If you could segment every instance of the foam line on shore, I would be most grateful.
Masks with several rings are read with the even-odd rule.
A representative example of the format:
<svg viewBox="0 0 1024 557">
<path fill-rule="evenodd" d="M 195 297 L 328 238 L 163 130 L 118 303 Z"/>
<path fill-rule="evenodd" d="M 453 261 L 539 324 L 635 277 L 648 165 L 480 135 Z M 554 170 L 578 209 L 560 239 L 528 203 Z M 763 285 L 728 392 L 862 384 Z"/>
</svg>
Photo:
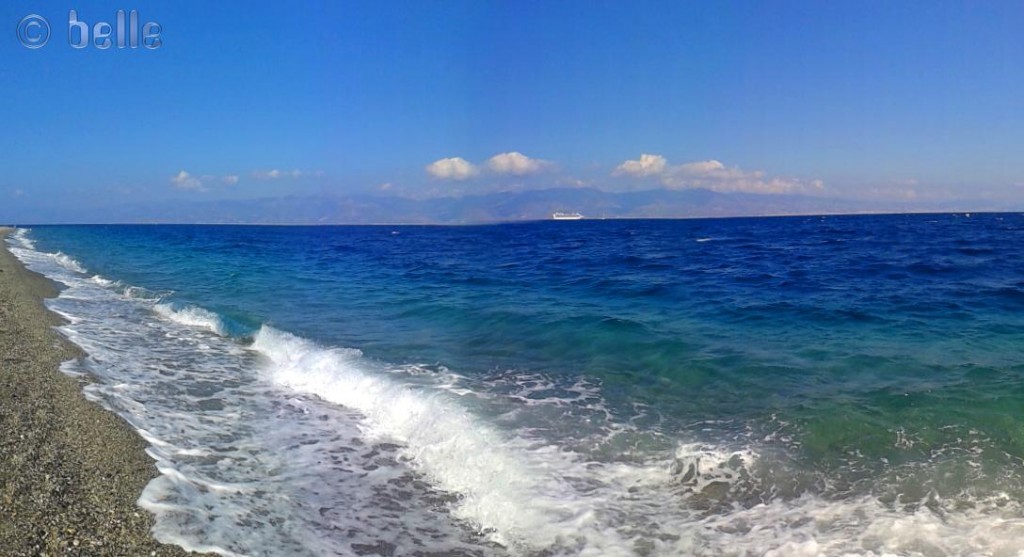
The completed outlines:
<svg viewBox="0 0 1024 557">
<path fill-rule="evenodd" d="M 136 506 L 136 499 L 156 471 L 145 451 L 145 443 L 123 420 L 82 397 L 79 379 L 61 372 L 62 363 L 82 353 L 52 329 L 61 318 L 43 307 L 42 298 L 57 296 L 58 288 L 50 279 L 26 269 L 6 246 L 33 249 L 24 229 L 0 228 L 0 371 L 0 394 L 5 398 L 0 410 L 0 516 L 0 547 L 11 554 L 61 554 L 82 550 L 91 555 L 137 555 L 182 556 L 189 554 L 177 547 L 160 544 L 149 533 L 154 518 Z"/>
</svg>

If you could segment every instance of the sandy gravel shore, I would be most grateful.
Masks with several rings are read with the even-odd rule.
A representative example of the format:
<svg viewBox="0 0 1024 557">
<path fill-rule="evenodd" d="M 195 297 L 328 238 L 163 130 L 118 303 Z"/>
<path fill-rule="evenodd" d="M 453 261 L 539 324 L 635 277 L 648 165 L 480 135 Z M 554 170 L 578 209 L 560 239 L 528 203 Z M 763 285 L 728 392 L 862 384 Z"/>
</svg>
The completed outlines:
<svg viewBox="0 0 1024 557">
<path fill-rule="evenodd" d="M 7 250 L 3 239 L 11 230 L 0 228 L 0 555 L 178 556 L 190 554 L 177 547 L 158 544 L 148 534 L 153 518 L 135 503 L 146 483 L 157 473 L 151 459 L 145 454 L 143 441 L 124 421 L 83 398 L 80 382 L 59 372 L 58 364 L 77 355 L 79 351 L 51 328 L 60 318 L 44 309 L 41 298 L 56 296 L 58 288 L 48 279 L 25 269 Z"/>
</svg>

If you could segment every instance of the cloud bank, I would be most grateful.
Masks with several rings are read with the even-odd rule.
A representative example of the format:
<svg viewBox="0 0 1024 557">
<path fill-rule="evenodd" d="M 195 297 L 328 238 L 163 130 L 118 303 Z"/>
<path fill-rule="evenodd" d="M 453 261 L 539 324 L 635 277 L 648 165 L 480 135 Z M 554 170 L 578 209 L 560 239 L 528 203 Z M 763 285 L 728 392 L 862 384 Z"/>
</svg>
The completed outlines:
<svg viewBox="0 0 1024 557">
<path fill-rule="evenodd" d="M 625 175 L 637 177 L 645 177 L 654 175 L 658 175 L 664 172 L 667 165 L 667 161 L 662 155 L 641 154 L 640 159 L 636 160 L 629 160 L 622 163 L 613 171 L 613 175 L 618 176 Z"/>
<path fill-rule="evenodd" d="M 629 178 L 653 181 L 665 188 L 673 190 L 701 188 L 723 193 L 740 192 L 765 194 L 808 193 L 824 190 L 823 181 L 769 176 L 762 170 L 746 170 L 728 166 L 715 159 L 690 162 L 682 164 L 671 164 L 663 155 L 644 153 L 638 159 L 623 161 L 610 174 L 617 178 Z M 558 169 L 552 161 L 530 157 L 518 151 L 510 151 L 494 155 L 482 163 L 475 164 L 461 157 L 442 158 L 431 163 L 425 167 L 426 173 L 435 180 L 454 181 L 464 181 L 472 178 L 527 177 Z M 564 184 L 566 177 L 555 176 L 559 184 Z"/>
<path fill-rule="evenodd" d="M 181 169 L 177 174 L 168 179 L 172 187 L 185 191 L 206 192 L 213 186 L 231 187 L 237 185 L 242 178 L 237 174 L 215 175 L 206 174 L 197 176 Z M 284 171 L 274 169 L 253 171 L 250 175 L 255 179 L 262 180 L 295 179 L 306 177 L 318 177 L 323 175 L 323 171 L 304 171 L 300 170 Z"/>
<path fill-rule="evenodd" d="M 307 171 L 296 169 L 289 171 L 284 171 L 278 169 L 260 170 L 252 172 L 252 177 L 261 180 L 295 179 L 313 176 L 318 177 L 324 175 L 323 171 Z"/>
<path fill-rule="evenodd" d="M 553 162 L 541 159 L 532 158 L 516 151 L 512 151 L 494 155 L 482 164 L 478 166 L 460 157 L 453 157 L 440 159 L 431 163 L 425 167 L 425 171 L 434 179 L 461 181 L 486 173 L 497 175 L 525 176 L 539 173 L 555 168 Z"/>
<path fill-rule="evenodd" d="M 460 157 L 452 157 L 438 160 L 426 166 L 425 169 L 428 174 L 434 178 L 444 180 L 454 180 L 459 181 L 467 179 L 478 174 L 478 169 L 472 164 L 466 160 Z"/>
<path fill-rule="evenodd" d="M 612 172 L 612 176 L 656 179 L 663 186 L 670 189 L 703 188 L 718 192 L 739 192 L 768 194 L 801 193 L 820 191 L 824 189 L 822 180 L 807 180 L 779 177 L 770 177 L 760 170 L 748 171 L 735 167 L 729 167 L 716 160 L 697 161 L 678 165 L 670 165 L 665 157 L 660 155 L 642 154 L 638 160 L 626 160 Z"/>
<path fill-rule="evenodd" d="M 488 169 L 493 172 L 499 174 L 509 174 L 519 176 L 538 173 L 553 167 L 553 163 L 545 160 L 531 158 L 518 152 L 513 151 L 499 154 L 488 159 L 487 164 Z"/>
</svg>

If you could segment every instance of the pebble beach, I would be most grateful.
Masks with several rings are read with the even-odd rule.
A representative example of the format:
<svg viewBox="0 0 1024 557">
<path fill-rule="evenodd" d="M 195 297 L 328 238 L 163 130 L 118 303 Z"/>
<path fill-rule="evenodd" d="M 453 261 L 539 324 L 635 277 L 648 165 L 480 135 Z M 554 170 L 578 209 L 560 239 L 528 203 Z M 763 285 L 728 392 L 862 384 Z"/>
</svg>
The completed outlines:
<svg viewBox="0 0 1024 557">
<path fill-rule="evenodd" d="M 158 543 L 149 534 L 153 518 L 135 503 L 146 483 L 158 473 L 145 450 L 145 444 L 123 420 L 82 397 L 80 380 L 59 372 L 60 362 L 80 356 L 80 351 L 52 329 L 61 319 L 44 308 L 43 299 L 58 295 L 58 286 L 42 276 L 27 270 L 4 247 L 0 249 L 0 549 L 2 555 L 140 555 L 163 556 L 195 555 L 179 548 Z M 12 230 L 0 229 L 0 241 Z"/>
</svg>

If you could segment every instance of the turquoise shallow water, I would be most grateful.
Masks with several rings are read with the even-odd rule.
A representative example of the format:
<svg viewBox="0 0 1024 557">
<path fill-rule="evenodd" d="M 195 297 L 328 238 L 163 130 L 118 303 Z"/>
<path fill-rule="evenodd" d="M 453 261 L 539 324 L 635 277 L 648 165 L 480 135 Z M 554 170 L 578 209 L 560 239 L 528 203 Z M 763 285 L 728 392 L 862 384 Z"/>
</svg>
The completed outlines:
<svg viewBox="0 0 1024 557">
<path fill-rule="evenodd" d="M 36 227 L 11 242 L 24 261 L 70 286 L 52 306 L 72 319 L 65 332 L 92 356 L 67 368 L 100 378 L 89 394 L 126 417 L 149 437 L 164 475 L 142 499 L 158 516 L 158 536 L 185 545 L 238 554 L 460 554 L 726 555 L 799 554 L 924 555 L 1013 554 L 1023 549 L 1024 357 L 1024 216 L 986 214 L 651 221 L 544 222 L 473 227 L 253 227 L 141 226 Z"/>
</svg>

